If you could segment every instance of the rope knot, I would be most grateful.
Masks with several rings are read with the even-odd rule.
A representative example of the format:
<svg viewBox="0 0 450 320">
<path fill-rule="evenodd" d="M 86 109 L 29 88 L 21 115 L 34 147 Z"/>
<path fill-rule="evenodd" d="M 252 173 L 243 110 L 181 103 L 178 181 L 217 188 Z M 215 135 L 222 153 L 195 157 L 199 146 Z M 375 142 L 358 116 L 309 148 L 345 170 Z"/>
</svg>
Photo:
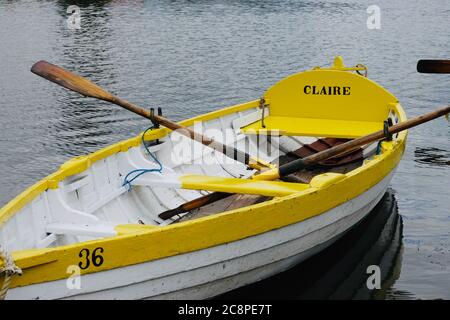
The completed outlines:
<svg viewBox="0 0 450 320">
<path fill-rule="evenodd" d="M 18 267 L 16 266 L 12 257 L 7 251 L 3 249 L 1 245 L 0 246 L 0 261 L 3 261 L 3 265 L 0 269 L 0 274 L 6 273 L 9 276 L 17 274 L 21 275 L 22 274 L 22 270 Z"/>
<path fill-rule="evenodd" d="M 18 267 L 14 265 L 15 266 L 4 267 L 0 268 L 0 274 L 6 273 L 5 274 L 8 276 L 12 276 L 17 274 L 18 275 L 22 275 L 22 270 Z"/>
<path fill-rule="evenodd" d="M 1 288 L 0 286 L 0 300 L 1 300 L 5 299 L 7 291 L 9 288 L 9 286 L 12 276 L 17 275 L 22 275 L 22 270 L 18 267 L 16 266 L 12 257 L 7 251 L 3 249 L 1 245 L 0 246 L 0 261 L 1 261 L 3 265 L 0 269 L 0 275 L 4 274 L 4 278 L 3 283 Z"/>
</svg>

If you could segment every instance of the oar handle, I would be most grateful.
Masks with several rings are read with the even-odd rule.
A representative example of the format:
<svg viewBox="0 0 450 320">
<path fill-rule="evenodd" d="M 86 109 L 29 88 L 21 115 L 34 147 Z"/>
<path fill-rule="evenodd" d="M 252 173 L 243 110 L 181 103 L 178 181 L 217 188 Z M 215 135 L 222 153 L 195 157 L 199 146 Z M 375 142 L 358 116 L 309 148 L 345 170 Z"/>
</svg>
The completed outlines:
<svg viewBox="0 0 450 320">
<path fill-rule="evenodd" d="M 315 154 L 302 159 L 298 159 L 281 166 L 277 169 L 268 170 L 258 175 L 253 176 L 253 179 L 260 180 L 273 180 L 312 166 L 322 161 L 347 151 L 385 138 L 386 134 L 383 130 L 380 130 L 371 134 L 352 140 Z M 388 130 L 389 134 L 394 134 L 408 129 L 450 113 L 450 106 L 424 114 L 389 127 Z"/>
<path fill-rule="evenodd" d="M 417 64 L 417 71 L 420 73 L 432 73 L 449 74 L 450 72 L 450 60 L 438 60 L 422 59 L 424 60 L 419 60 Z"/>
</svg>

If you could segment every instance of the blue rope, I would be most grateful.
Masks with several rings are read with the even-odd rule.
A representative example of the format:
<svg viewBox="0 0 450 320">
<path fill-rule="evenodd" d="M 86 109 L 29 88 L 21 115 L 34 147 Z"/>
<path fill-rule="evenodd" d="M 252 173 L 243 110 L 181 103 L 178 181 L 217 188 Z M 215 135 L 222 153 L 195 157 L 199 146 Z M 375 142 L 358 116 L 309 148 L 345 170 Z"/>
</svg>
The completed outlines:
<svg viewBox="0 0 450 320">
<path fill-rule="evenodd" d="M 156 170 L 159 172 L 161 172 L 163 168 L 162 164 L 160 162 L 149 150 L 145 143 L 145 142 L 144 138 L 146 133 L 154 128 L 154 126 L 150 126 L 152 127 L 147 128 L 142 135 L 141 138 L 142 143 L 147 152 L 159 166 L 161 168 L 157 169 L 153 169 L 151 170 Z"/>
<path fill-rule="evenodd" d="M 379 141 L 377 145 L 376 154 L 377 155 L 381 154 L 381 142 L 383 141 Z"/>
<path fill-rule="evenodd" d="M 132 186 L 131 183 L 132 182 L 137 178 L 142 175 L 146 173 L 153 172 L 157 172 L 161 173 L 163 169 L 163 167 L 159 160 L 156 157 L 148 148 L 145 142 L 144 138 L 146 133 L 154 128 L 154 126 L 150 126 L 152 127 L 147 128 L 142 135 L 141 138 L 142 143 L 145 149 L 150 156 L 159 166 L 159 168 L 151 169 L 136 169 L 129 172 L 125 177 L 122 186 L 128 186 L 128 191 L 130 191 Z M 128 181 L 128 177 L 135 173 L 139 173 L 129 180 Z"/>
</svg>

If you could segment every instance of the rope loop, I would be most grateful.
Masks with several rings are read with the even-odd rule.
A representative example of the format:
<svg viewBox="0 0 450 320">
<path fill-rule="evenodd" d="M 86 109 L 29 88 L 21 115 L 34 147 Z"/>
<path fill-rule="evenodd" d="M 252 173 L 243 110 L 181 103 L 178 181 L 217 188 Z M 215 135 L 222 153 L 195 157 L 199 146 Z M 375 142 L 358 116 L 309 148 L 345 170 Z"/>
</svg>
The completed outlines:
<svg viewBox="0 0 450 320">
<path fill-rule="evenodd" d="M 3 274 L 4 278 L 3 283 L 0 292 L 0 300 L 4 300 L 8 291 L 11 279 L 15 275 L 22 275 L 22 270 L 16 266 L 12 257 L 7 251 L 3 249 L 0 244 L 0 262 L 1 260 L 3 265 L 0 269 L 0 278 Z"/>
<path fill-rule="evenodd" d="M 140 169 L 136 169 L 129 172 L 125 177 L 122 186 L 126 186 L 128 187 L 128 191 L 131 191 L 132 186 L 131 183 L 133 181 L 140 176 L 146 173 L 151 172 L 157 172 L 161 173 L 163 169 L 163 166 L 153 153 L 150 151 L 145 143 L 145 139 L 144 138 L 146 133 L 150 130 L 154 129 L 156 127 L 153 125 L 146 129 L 143 133 L 141 137 L 141 140 L 144 147 L 147 152 L 152 159 L 158 164 L 159 168 L 149 169 L 142 168 Z M 129 177 L 134 174 L 135 174 L 130 180 Z"/>
</svg>

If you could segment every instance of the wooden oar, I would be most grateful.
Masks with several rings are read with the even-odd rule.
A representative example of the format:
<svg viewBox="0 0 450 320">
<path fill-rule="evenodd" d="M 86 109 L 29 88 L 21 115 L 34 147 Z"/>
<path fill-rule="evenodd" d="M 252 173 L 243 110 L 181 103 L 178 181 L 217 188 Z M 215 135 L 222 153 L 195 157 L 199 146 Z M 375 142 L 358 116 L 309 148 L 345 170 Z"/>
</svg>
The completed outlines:
<svg viewBox="0 0 450 320">
<path fill-rule="evenodd" d="M 159 214 L 158 217 L 165 220 L 177 215 L 190 211 L 197 209 L 206 205 L 210 204 L 228 197 L 234 194 L 223 192 L 212 192 L 212 193 L 205 195 L 190 201 L 184 203 L 173 209 L 170 209 Z M 290 175 L 282 178 L 283 181 L 290 182 L 302 183 L 302 181 L 294 175 Z M 318 142 L 322 141 L 326 142 L 326 139 L 318 139 L 314 143 L 309 145 L 305 144 L 301 149 L 307 149 L 311 145 Z M 290 153 L 297 158 L 303 158 L 307 156 L 303 154 L 297 154 L 295 149 L 295 151 Z M 343 164 L 338 162 L 333 165 L 341 165 Z M 356 151 L 354 150 L 350 150 L 352 155 Z M 319 149 L 314 149 L 314 152 L 319 152 Z M 361 150 L 358 146 L 357 150 Z M 332 146 L 333 145 L 329 145 L 328 148 Z M 356 161 L 354 157 L 353 161 Z M 362 158 L 362 151 L 361 156 Z"/>
<path fill-rule="evenodd" d="M 206 205 L 223 199 L 234 194 L 229 193 L 221 192 L 213 192 L 209 194 L 195 199 L 182 204 L 176 208 L 165 211 L 158 215 L 158 217 L 165 220 L 170 218 L 176 215 L 184 213 L 201 207 Z"/>
<path fill-rule="evenodd" d="M 417 71 L 420 73 L 443 73 L 447 74 L 450 73 L 450 60 L 429 60 L 423 59 L 425 60 L 419 60 L 417 64 Z"/>
<path fill-rule="evenodd" d="M 216 150 L 235 160 L 243 163 L 251 168 L 260 170 L 271 166 L 260 160 L 250 156 L 249 154 L 232 147 L 223 144 L 196 132 L 189 128 L 183 126 L 159 115 L 153 114 L 149 111 L 139 107 L 125 100 L 118 98 L 100 87 L 94 84 L 85 78 L 74 74 L 58 66 L 49 63 L 45 61 L 39 61 L 32 66 L 31 71 L 36 74 L 48 80 L 85 96 L 91 97 L 110 102 L 126 109 L 146 118 L 155 120 L 162 125 L 172 130 L 176 130 L 180 133 L 190 138 Z"/>
<path fill-rule="evenodd" d="M 251 178 L 258 180 L 274 180 L 287 175 L 312 166 L 320 162 L 347 151 L 385 138 L 387 134 L 382 130 L 370 134 L 353 140 L 352 140 L 315 154 L 302 159 L 298 159 L 274 169 L 271 169 L 254 176 Z M 408 120 L 392 126 L 388 128 L 388 134 L 394 134 L 432 120 L 450 113 L 450 106 L 437 110 Z"/>
</svg>

